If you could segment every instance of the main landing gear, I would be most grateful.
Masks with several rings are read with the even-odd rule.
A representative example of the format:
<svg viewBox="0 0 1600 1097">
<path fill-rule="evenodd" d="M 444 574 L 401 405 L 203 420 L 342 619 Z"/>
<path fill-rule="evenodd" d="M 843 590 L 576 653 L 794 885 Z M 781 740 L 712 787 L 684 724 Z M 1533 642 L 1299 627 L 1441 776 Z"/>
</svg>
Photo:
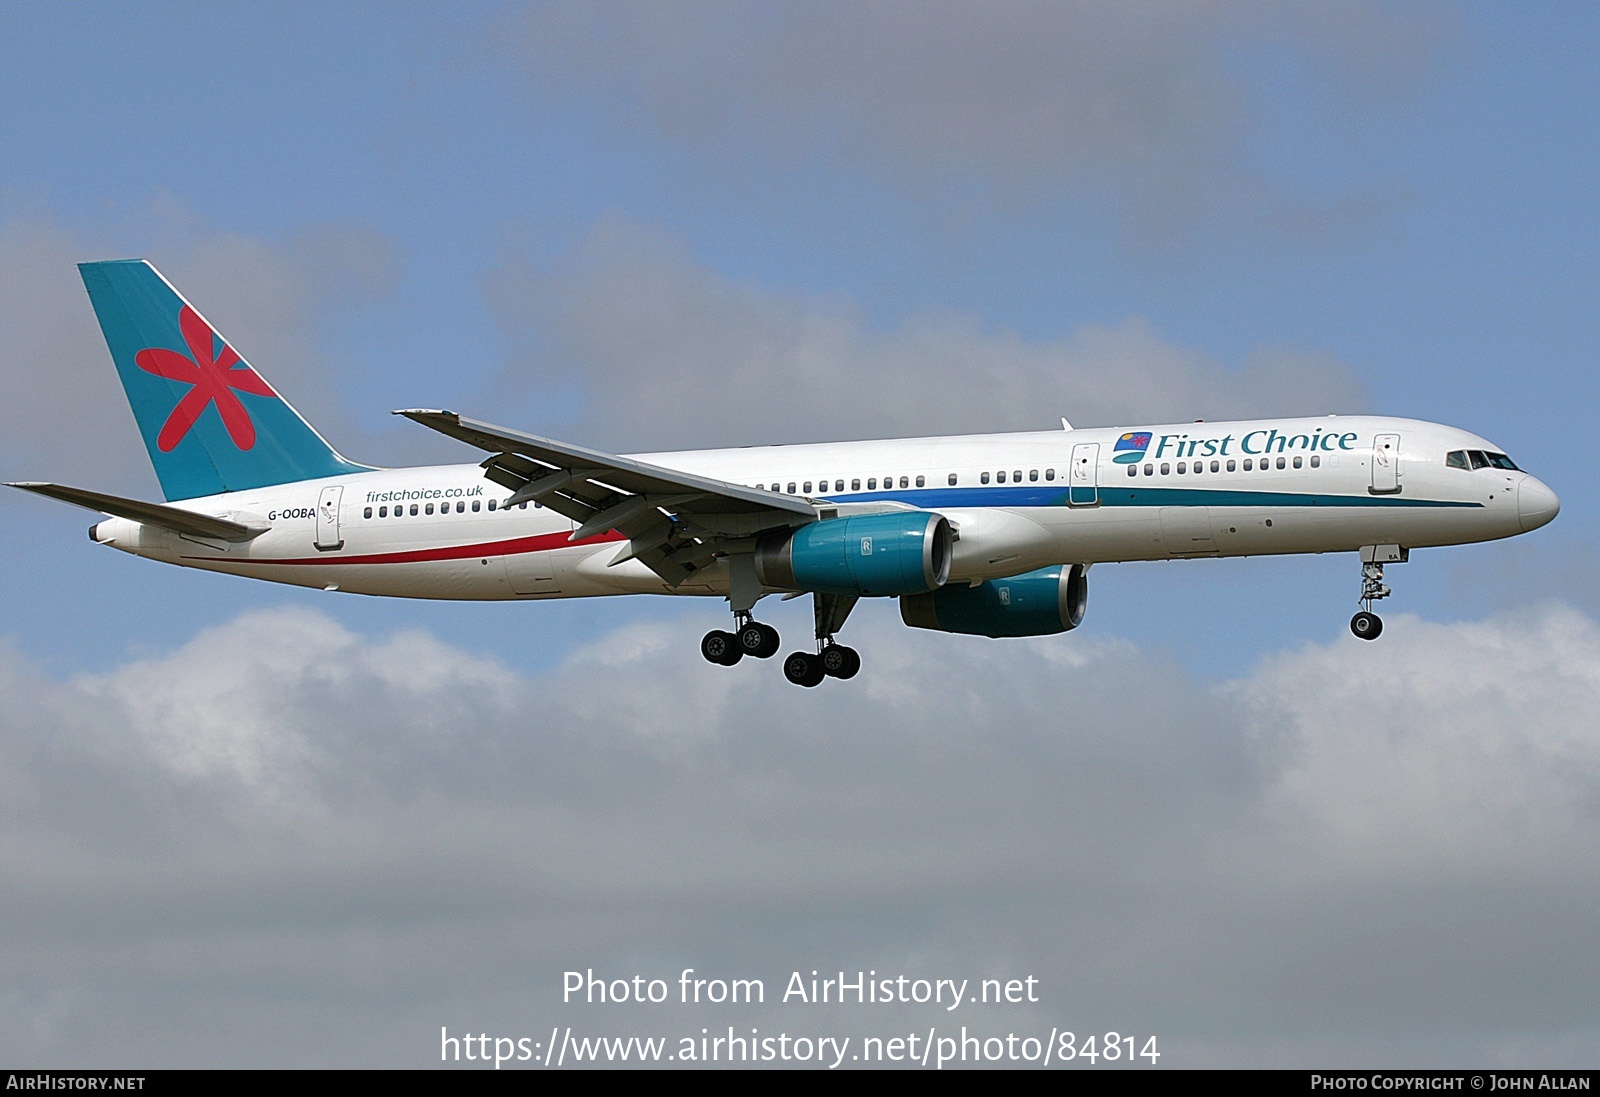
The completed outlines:
<svg viewBox="0 0 1600 1097">
<path fill-rule="evenodd" d="M 790 682 L 807 687 L 815 687 L 827 676 L 844 680 L 854 677 L 861 669 L 861 659 L 855 649 L 835 643 L 834 635 L 842 626 L 857 601 L 857 597 L 817 593 L 813 595 L 817 653 L 797 652 L 785 659 L 784 674 Z"/>
<path fill-rule="evenodd" d="M 790 654 L 783 662 L 784 675 L 791 683 L 813 688 L 828 677 L 844 680 L 854 677 L 862 667 L 861 657 L 855 649 L 837 643 L 833 638 L 858 599 L 847 596 L 816 594 L 814 598 L 817 644 L 816 653 L 801 651 Z M 701 641 L 701 653 L 709 662 L 731 667 L 747 655 L 765 660 L 776 653 L 780 644 L 779 633 L 771 626 L 754 620 L 749 608 L 735 610 L 736 627 L 734 632 L 714 630 L 706 634 Z"/>
<path fill-rule="evenodd" d="M 1363 608 L 1351 618 L 1350 627 L 1353 634 L 1363 640 L 1376 640 L 1384 627 L 1381 618 L 1371 611 L 1373 602 L 1389 596 L 1391 591 L 1384 581 L 1384 563 L 1404 563 L 1408 558 L 1408 549 L 1395 545 L 1362 546 L 1362 580 L 1360 602 Z"/>
<path fill-rule="evenodd" d="M 747 613 L 736 614 L 736 631 L 731 633 L 719 630 L 708 632 L 701 641 L 701 654 L 710 662 L 731 667 L 747 655 L 764 660 L 776 654 L 781 642 L 779 634 L 772 626 L 756 621 Z"/>
<path fill-rule="evenodd" d="M 701 642 L 701 653 L 710 663 L 732 667 L 747 655 L 762 659 L 770 658 L 780 647 L 779 633 L 772 626 L 746 618 L 731 632 L 716 630 L 706 633 Z M 794 652 L 784 660 L 783 671 L 789 682 L 813 688 L 827 677 L 846 679 L 854 677 L 861 669 L 861 657 L 855 649 L 836 643 L 830 635 L 821 639 L 817 653 Z"/>
<path fill-rule="evenodd" d="M 818 653 L 796 652 L 787 657 L 783 666 L 785 677 L 792 683 L 807 687 L 813 687 L 819 684 L 828 676 L 846 680 L 853 677 L 860 671 L 861 659 L 855 649 L 835 643 L 830 638 Z"/>
</svg>

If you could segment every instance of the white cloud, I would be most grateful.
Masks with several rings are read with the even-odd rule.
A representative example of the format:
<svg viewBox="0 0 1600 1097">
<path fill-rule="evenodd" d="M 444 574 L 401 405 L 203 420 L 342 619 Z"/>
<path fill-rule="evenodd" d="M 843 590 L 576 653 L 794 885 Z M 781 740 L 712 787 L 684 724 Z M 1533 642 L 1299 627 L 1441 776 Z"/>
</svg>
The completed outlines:
<svg viewBox="0 0 1600 1097">
<path fill-rule="evenodd" d="M 612 222 L 602 225 L 554 271 L 540 271 L 514 256 L 490 277 L 487 292 L 500 324 L 525 348 L 501 383 L 506 401 L 516 408 L 528 391 L 547 393 L 579 386 L 587 399 L 579 436 L 596 444 L 638 449 L 1055 428 L 1061 415 L 1082 426 L 1364 410 L 1367 395 L 1352 369 L 1325 353 L 1294 348 L 1261 348 L 1235 367 L 1165 340 L 1142 319 L 1083 326 L 1053 341 L 1032 341 L 954 311 L 910 316 L 889 330 L 874 329 L 848 304 L 776 294 L 727 280 L 692 261 L 682 243 L 640 226 Z M 517 413 L 522 422 L 541 423 L 538 407 Z"/>
<path fill-rule="evenodd" d="M 1375 650 L 1349 641 L 1334 648 L 1270 659 L 1246 686 L 1245 695 L 1262 709 L 1259 723 L 1273 748 L 1285 751 L 1276 797 L 1285 811 L 1305 814 L 1304 824 L 1320 837 L 1319 860 L 1343 859 L 1366 875 L 1395 877 L 1414 872 L 1472 872 L 1491 860 L 1520 873 L 1561 876 L 1570 868 L 1572 822 L 1600 823 L 1600 743 L 1592 733 L 1592 707 L 1600 693 L 1600 633 L 1591 617 L 1552 602 L 1537 610 L 1518 610 L 1485 622 L 1440 625 L 1404 618 Z"/>
<path fill-rule="evenodd" d="M 15 1060 L 417 1065 L 431 1061 L 440 1024 L 538 1034 L 554 1023 L 664 1033 L 726 1023 L 883 1033 L 929 1020 L 916 1010 L 583 1010 L 558 1004 L 563 969 L 674 974 L 680 967 L 780 981 L 790 969 L 875 967 L 976 976 L 1035 974 L 1042 1004 L 967 1022 L 1013 1029 L 1067 1023 L 1158 1032 L 1170 1064 L 1354 1062 L 1572 1064 L 1593 1048 L 1593 848 L 1600 837 L 1600 750 L 1584 718 L 1600 704 L 1600 625 L 1556 604 L 1457 626 L 1394 618 L 1378 645 L 1347 640 L 1281 655 L 1221 689 L 1203 688 L 1162 658 L 1083 632 L 1041 641 L 995 642 L 904 631 L 887 606 L 863 606 L 847 631 L 867 657 L 861 678 L 808 691 L 787 685 L 773 663 L 710 668 L 681 629 L 630 625 L 535 678 L 415 633 L 372 642 L 305 610 L 249 614 L 171 653 L 57 684 L 8 654 L 0 659 L 6 940 L 13 945 L 0 1015 Z"/>
</svg>

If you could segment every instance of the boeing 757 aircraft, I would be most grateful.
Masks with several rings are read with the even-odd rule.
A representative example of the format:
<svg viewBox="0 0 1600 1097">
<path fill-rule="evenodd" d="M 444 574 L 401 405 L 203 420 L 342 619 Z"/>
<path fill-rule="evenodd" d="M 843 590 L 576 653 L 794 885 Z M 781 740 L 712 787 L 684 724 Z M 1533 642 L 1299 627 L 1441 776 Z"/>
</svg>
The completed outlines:
<svg viewBox="0 0 1600 1097">
<path fill-rule="evenodd" d="M 44 482 L 11 485 L 110 515 L 89 530 L 94 542 L 164 562 L 278 582 L 364 594 L 439 599 L 542 599 L 642 593 L 714 596 L 729 601 L 735 628 L 704 635 L 704 658 L 724 666 L 777 653 L 779 634 L 753 614 L 764 595 L 813 596 L 816 644 L 783 660 L 785 677 L 805 687 L 857 674 L 862 659 L 835 639 L 860 597 L 898 597 L 903 621 L 913 627 L 991 637 L 1047 635 L 1075 629 L 1084 618 L 1090 565 L 1115 562 L 1288 553 L 1359 552 L 1362 578 L 1353 634 L 1371 641 L 1383 627 L 1371 604 L 1389 595 L 1383 569 L 1418 548 L 1487 541 L 1532 531 L 1556 517 L 1559 499 L 1491 442 L 1459 429 L 1414 420 L 1366 416 L 1072 429 L 1022 433 L 830 443 L 618 456 L 429 409 L 397 412 L 488 454 L 479 464 L 380 470 L 341 457 L 145 260 L 82 263 L 81 273 L 167 502 L 157 504 Z"/>
</svg>

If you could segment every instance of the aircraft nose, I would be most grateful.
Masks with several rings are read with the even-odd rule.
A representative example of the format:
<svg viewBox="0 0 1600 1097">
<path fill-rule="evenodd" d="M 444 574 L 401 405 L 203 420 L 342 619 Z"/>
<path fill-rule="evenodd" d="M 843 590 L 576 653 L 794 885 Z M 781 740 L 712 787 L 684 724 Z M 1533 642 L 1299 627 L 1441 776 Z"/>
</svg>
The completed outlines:
<svg viewBox="0 0 1600 1097">
<path fill-rule="evenodd" d="M 1554 519 L 1560 510 L 1560 503 L 1556 494 L 1547 486 L 1532 476 L 1527 476 L 1518 487 L 1518 510 L 1522 531 L 1527 532 L 1539 528 Z"/>
</svg>

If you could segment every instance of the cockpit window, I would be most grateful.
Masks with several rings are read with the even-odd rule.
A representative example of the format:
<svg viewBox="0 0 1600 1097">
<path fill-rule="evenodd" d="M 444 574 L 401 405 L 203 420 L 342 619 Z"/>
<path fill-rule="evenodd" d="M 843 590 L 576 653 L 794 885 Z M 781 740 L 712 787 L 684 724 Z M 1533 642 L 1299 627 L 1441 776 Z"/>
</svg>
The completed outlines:
<svg viewBox="0 0 1600 1097">
<path fill-rule="evenodd" d="M 1449 452 L 1446 457 L 1446 467 L 1462 469 L 1473 469 L 1491 468 L 1509 471 L 1520 471 L 1507 455 L 1495 452 L 1458 450 Z"/>
</svg>

